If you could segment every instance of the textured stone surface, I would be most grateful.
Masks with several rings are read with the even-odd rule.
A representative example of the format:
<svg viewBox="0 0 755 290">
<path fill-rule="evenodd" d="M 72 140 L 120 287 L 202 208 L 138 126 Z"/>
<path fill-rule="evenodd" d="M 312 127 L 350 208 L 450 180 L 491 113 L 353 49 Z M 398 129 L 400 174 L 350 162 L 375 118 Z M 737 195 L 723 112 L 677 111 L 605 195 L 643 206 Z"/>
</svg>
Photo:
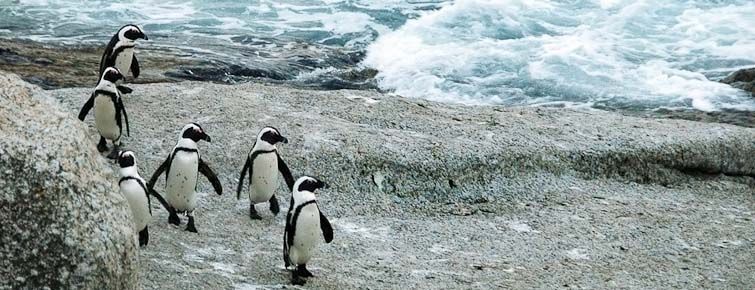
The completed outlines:
<svg viewBox="0 0 755 290">
<path fill-rule="evenodd" d="M 729 84 L 734 87 L 747 91 L 751 93 L 755 96 L 755 68 L 751 68 L 747 69 L 743 69 L 736 71 L 730 75 L 720 81 L 723 83 Z"/>
<path fill-rule="evenodd" d="M 129 289 L 137 287 L 137 256 L 127 204 L 118 192 L 114 172 L 106 166 L 85 134 L 88 130 L 72 115 L 61 111 L 57 102 L 33 94 L 36 89 L 28 85 L 15 75 L 0 72 L 0 222 L 0 288 L 63 289 L 73 288 L 86 289 Z"/>
<path fill-rule="evenodd" d="M 280 148 L 294 175 L 313 174 L 332 185 L 318 195 L 320 205 L 334 224 L 335 241 L 322 247 L 309 266 L 317 277 L 308 282 L 306 289 L 365 289 L 636 288 L 753 288 L 755 284 L 755 178 L 755 129 L 719 124 L 625 117 L 615 113 L 558 109 L 481 107 L 440 104 L 363 91 L 306 91 L 278 85 L 246 84 L 229 86 L 195 82 L 173 84 L 133 85 L 134 93 L 124 99 L 131 121 L 132 136 L 124 139 L 126 148 L 136 151 L 143 176 L 152 174 L 175 144 L 178 131 L 187 121 L 200 122 L 214 142 L 199 144 L 204 159 L 211 163 L 229 195 L 216 196 L 208 182 L 200 177 L 199 208 L 195 214 L 199 235 L 166 224 L 167 214 L 153 202 L 154 221 L 150 227 L 150 245 L 139 253 L 143 263 L 141 286 L 147 289 L 280 288 L 289 282 L 281 258 L 283 216 L 272 217 L 264 204 L 258 207 L 265 220 L 249 221 L 247 198 L 237 202 L 233 194 L 244 159 L 260 127 L 273 124 L 291 141 Z M 66 89 L 40 92 L 60 100 L 73 116 L 87 97 L 89 89 Z M 276 193 L 285 212 L 289 196 L 281 189 Z M 97 132 L 90 126 L 88 142 L 94 147 Z M 163 191 L 161 178 L 156 189 Z"/>
</svg>

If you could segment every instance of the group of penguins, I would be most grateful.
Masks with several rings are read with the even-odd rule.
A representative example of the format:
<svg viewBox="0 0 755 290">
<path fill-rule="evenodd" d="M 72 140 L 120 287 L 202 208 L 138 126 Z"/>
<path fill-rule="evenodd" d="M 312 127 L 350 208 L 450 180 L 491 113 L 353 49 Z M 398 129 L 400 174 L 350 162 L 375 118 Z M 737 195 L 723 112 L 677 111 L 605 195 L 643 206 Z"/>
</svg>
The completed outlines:
<svg viewBox="0 0 755 290">
<path fill-rule="evenodd" d="M 208 179 L 218 195 L 222 195 L 222 186 L 215 173 L 201 157 L 198 147 L 198 141 L 212 142 L 210 137 L 197 122 L 188 124 L 182 128 L 177 143 L 168 156 L 147 182 L 138 174 L 135 152 L 120 150 L 124 119 L 127 134 L 130 136 L 127 114 L 123 103 L 122 94 L 132 93 L 131 89 L 120 84 L 129 70 L 135 78 L 139 76 L 140 68 L 134 50 L 137 39 L 148 39 L 140 27 L 130 24 L 124 26 L 112 37 L 101 59 L 97 86 L 80 111 L 78 118 L 83 121 L 93 107 L 94 109 L 95 126 L 101 138 L 96 146 L 100 153 L 108 150 L 107 139 L 112 142 L 113 148 L 107 158 L 116 159 L 120 169 L 119 185 L 121 194 L 128 200 L 140 246 L 147 246 L 149 237 L 148 225 L 152 218 L 150 196 L 154 196 L 169 213 L 168 223 L 176 225 L 182 224 L 178 214 L 185 214 L 188 218 L 187 231 L 197 233 L 193 213 L 197 206 L 196 186 L 199 172 Z M 272 213 L 276 216 L 280 210 L 278 201 L 274 193 L 278 186 L 278 171 L 283 176 L 288 189 L 292 192 L 283 239 L 283 258 L 286 269 L 292 266 L 292 284 L 302 285 L 307 281 L 303 278 L 314 276 L 305 268 L 319 242 L 321 231 L 327 244 L 333 240 L 333 230 L 331 224 L 319 209 L 315 196 L 315 191 L 328 186 L 322 181 L 312 176 L 303 176 L 295 181 L 289 169 L 277 151 L 277 143 L 287 143 L 287 139 L 274 126 L 261 129 L 241 171 L 237 192 L 239 200 L 247 172 L 249 176 L 250 219 L 261 219 L 255 208 L 255 204 L 267 202 Z M 165 199 L 154 189 L 154 183 L 165 172 Z"/>
</svg>

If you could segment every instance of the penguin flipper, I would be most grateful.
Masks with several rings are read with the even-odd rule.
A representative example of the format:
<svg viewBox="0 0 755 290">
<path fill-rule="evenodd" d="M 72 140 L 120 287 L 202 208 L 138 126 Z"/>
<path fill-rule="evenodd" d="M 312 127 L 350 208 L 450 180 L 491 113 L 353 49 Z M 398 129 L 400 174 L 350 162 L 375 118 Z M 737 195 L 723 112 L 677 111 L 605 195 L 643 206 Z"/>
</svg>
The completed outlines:
<svg viewBox="0 0 755 290">
<path fill-rule="evenodd" d="M 135 54 L 133 54 L 130 69 L 134 78 L 138 78 L 138 77 L 140 73 L 140 67 L 137 59 Z"/>
<path fill-rule="evenodd" d="M 81 109 L 79 114 L 78 116 L 79 120 L 84 121 L 84 120 L 86 116 L 94 105 L 94 101 L 95 93 L 93 92 L 90 97 L 85 103 Z"/>
<path fill-rule="evenodd" d="M 293 191 L 293 187 L 295 182 L 293 177 L 288 167 L 281 157 L 280 156 L 276 150 L 277 161 L 278 165 L 278 169 L 281 173 L 283 176 L 289 191 Z"/>
<path fill-rule="evenodd" d="M 119 95 L 118 97 L 118 104 L 119 108 L 123 113 L 124 118 L 125 120 L 127 132 L 127 134 L 130 138 L 130 128 L 127 114 L 125 108 L 125 107 L 123 104 L 122 99 Z"/>
<path fill-rule="evenodd" d="M 199 166 L 198 168 L 199 172 L 203 174 L 211 183 L 214 189 L 218 195 L 222 195 L 222 186 L 216 175 L 209 166 L 204 160 L 200 158 L 199 161 Z"/>
<path fill-rule="evenodd" d="M 149 194 L 155 197 L 167 211 L 171 214 L 175 213 L 175 209 L 170 205 L 167 202 L 158 192 L 153 189 L 149 189 Z"/>
<path fill-rule="evenodd" d="M 243 167 L 241 171 L 238 185 L 237 190 L 237 200 L 241 198 L 240 197 L 241 191 L 243 187 L 243 183 L 245 176 L 247 172 L 251 167 L 250 162 L 251 164 L 251 160 L 247 155 L 247 158 Z"/>
<path fill-rule="evenodd" d="M 166 170 L 170 163 L 171 157 L 169 156 L 158 168 L 153 174 L 149 181 L 147 185 L 149 189 L 153 189 L 154 185 L 156 182 L 159 176 Z"/>
<path fill-rule="evenodd" d="M 288 246 L 292 245 L 294 241 L 295 229 L 295 224 L 292 223 L 291 215 L 292 217 L 292 211 L 289 211 L 287 215 L 286 222 L 285 232 L 284 237 L 284 248 L 286 251 L 286 256 L 288 259 Z M 290 206 L 290 208 L 294 206 L 293 202 Z"/>
<path fill-rule="evenodd" d="M 122 85 L 118 85 L 117 88 L 122 94 L 129 94 L 133 92 L 134 91 L 130 88 Z"/>
<path fill-rule="evenodd" d="M 326 243 L 330 243 L 333 239 L 333 230 L 331 225 L 328 219 L 324 216 L 322 212 L 319 213 L 320 222 L 320 226 L 324 236 Z"/>
</svg>

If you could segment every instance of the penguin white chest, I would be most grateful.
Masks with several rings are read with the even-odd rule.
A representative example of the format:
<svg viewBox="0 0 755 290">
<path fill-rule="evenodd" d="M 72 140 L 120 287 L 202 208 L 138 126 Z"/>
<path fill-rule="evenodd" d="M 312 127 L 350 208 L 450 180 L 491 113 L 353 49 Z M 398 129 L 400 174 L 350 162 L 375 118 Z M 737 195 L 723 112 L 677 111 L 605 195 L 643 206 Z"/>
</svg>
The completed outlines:
<svg viewBox="0 0 755 290">
<path fill-rule="evenodd" d="M 126 180 L 120 183 L 120 192 L 127 200 L 131 209 L 135 232 L 141 231 L 146 227 L 151 219 L 151 214 L 150 214 L 148 197 L 139 183 L 135 180 Z"/>
<path fill-rule="evenodd" d="M 198 154 L 194 152 L 177 151 L 174 156 L 170 166 L 170 171 L 167 178 L 166 189 L 166 199 L 177 211 L 193 211 L 196 207 L 196 189 L 198 169 Z"/>
<path fill-rule="evenodd" d="M 278 185 L 278 162 L 276 152 L 258 154 L 253 161 L 252 170 L 252 183 L 250 187 L 250 200 L 256 203 L 266 202 L 272 197 Z"/>
<path fill-rule="evenodd" d="M 94 104 L 95 126 L 102 137 L 111 140 L 115 140 L 119 138 L 121 133 L 120 127 L 117 125 L 116 116 L 116 108 L 110 96 L 99 94 L 95 97 Z"/>
<path fill-rule="evenodd" d="M 306 264 L 312 256 L 321 239 L 320 234 L 320 228 L 319 211 L 315 204 L 309 204 L 302 209 L 296 221 L 296 226 L 293 245 L 290 246 L 289 255 L 292 263 L 296 265 Z"/>
<path fill-rule="evenodd" d="M 121 74 L 125 77 L 129 72 L 132 61 L 134 51 L 133 47 L 130 48 L 126 48 L 121 51 L 116 57 L 115 64 L 116 68 L 121 72 Z"/>
</svg>

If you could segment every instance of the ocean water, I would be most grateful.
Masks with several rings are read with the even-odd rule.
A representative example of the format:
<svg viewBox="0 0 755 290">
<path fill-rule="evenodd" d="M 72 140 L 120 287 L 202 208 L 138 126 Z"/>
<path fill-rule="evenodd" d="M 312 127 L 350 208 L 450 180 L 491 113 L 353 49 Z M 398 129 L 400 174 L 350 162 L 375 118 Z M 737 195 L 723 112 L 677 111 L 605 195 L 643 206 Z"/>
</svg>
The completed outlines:
<svg viewBox="0 0 755 290">
<path fill-rule="evenodd" d="M 341 88 L 364 79 L 352 76 L 368 67 L 379 70 L 372 82 L 382 90 L 394 92 L 403 96 L 447 102 L 491 105 L 576 106 L 625 109 L 692 108 L 708 111 L 727 109 L 755 110 L 755 100 L 748 94 L 716 81 L 736 69 L 755 66 L 755 1 L 695 0 L 644 1 L 616 0 L 570 0 L 556 1 L 534 0 L 353 0 L 151 1 L 93 1 L 55 0 L 0 0 L 0 37 L 59 43 L 105 43 L 118 27 L 129 22 L 140 24 L 152 39 L 142 45 L 150 49 L 177 49 L 195 58 L 265 71 L 264 77 L 329 88 L 335 82 Z"/>
</svg>

